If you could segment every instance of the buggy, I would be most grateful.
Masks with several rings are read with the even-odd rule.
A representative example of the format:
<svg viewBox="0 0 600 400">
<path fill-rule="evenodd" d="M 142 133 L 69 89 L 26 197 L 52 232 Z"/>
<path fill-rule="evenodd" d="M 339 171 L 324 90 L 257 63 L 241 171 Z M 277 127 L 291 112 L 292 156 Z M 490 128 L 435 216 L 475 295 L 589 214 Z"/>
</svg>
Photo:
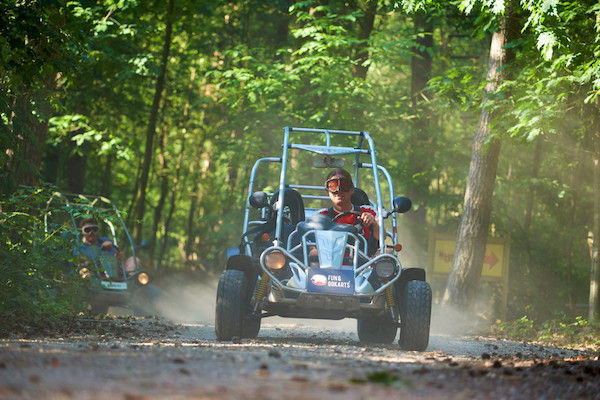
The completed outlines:
<svg viewBox="0 0 600 400">
<path fill-rule="evenodd" d="M 402 196 L 394 197 L 393 181 L 387 170 L 377 163 L 373 141 L 368 132 L 285 127 L 281 157 L 258 158 L 251 170 L 240 245 L 227 249 L 227 263 L 218 283 L 215 325 L 217 339 L 252 338 L 258 335 L 262 319 L 271 316 L 331 319 L 356 318 L 358 337 L 362 343 L 387 344 L 394 342 L 399 328 L 399 344 L 402 349 L 424 351 L 428 345 L 431 309 L 431 290 L 423 268 L 403 268 L 398 258 L 399 250 L 396 215 L 410 210 L 412 201 Z M 353 166 L 354 180 L 353 206 L 370 205 L 376 210 L 380 241 L 371 244 L 361 235 L 359 226 L 337 223 L 316 208 L 304 206 L 328 199 L 323 186 L 290 183 L 290 158 L 295 164 L 291 169 L 302 181 L 315 172 L 308 168 L 304 170 L 299 166 L 307 164 L 293 155 L 308 152 L 314 159 L 313 167 L 330 168 L 341 167 L 345 160 L 340 157 L 350 158 Z M 281 165 L 278 185 L 264 191 L 254 191 L 259 168 L 270 164 Z M 373 202 L 359 186 L 363 180 L 375 197 Z M 390 208 L 384 208 L 382 189 L 387 186 Z M 391 231 L 386 230 L 385 221 L 391 221 Z M 310 143 L 297 143 L 296 139 L 308 139 Z M 332 146 L 334 140 L 338 143 L 356 145 Z M 386 181 L 380 181 L 380 174 Z"/>
<path fill-rule="evenodd" d="M 146 315 L 153 313 L 153 304 L 160 295 L 160 291 L 152 282 L 152 275 L 147 266 L 144 266 L 136 253 L 150 246 L 144 241 L 137 245 L 134 244 L 119 210 L 113 202 L 106 197 L 55 192 L 47 202 L 44 217 L 45 232 L 62 235 L 72 246 L 76 264 L 65 262 L 66 270 L 76 270 L 82 278 L 90 281 L 90 291 L 86 300 L 93 313 L 106 313 L 111 305 L 132 308 L 134 313 Z M 90 258 L 79 251 L 82 245 L 81 233 L 77 225 L 78 218 L 92 216 L 98 221 L 100 231 L 105 233 L 114 246 L 111 250 L 98 250 L 94 257 Z M 126 259 L 117 256 L 120 250 L 130 256 Z"/>
</svg>

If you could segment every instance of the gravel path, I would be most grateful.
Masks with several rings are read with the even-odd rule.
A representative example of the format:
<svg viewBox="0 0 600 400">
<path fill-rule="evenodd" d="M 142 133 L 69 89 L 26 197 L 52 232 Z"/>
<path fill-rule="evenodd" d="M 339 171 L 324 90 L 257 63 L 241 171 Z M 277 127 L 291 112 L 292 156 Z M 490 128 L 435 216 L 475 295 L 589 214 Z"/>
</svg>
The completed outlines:
<svg viewBox="0 0 600 400">
<path fill-rule="evenodd" d="M 102 326 L 85 335 L 74 333 L 62 337 L 29 339 L 13 338 L 0 340 L 0 399 L 120 399 L 133 400 L 167 398 L 254 399 L 369 399 L 373 398 L 482 399 L 536 399 L 577 398 L 600 399 L 600 362 L 595 354 L 478 337 L 462 337 L 432 334 L 428 350 L 422 353 L 401 351 L 397 346 L 363 346 L 358 342 L 354 321 L 327 322 L 310 320 L 302 321 L 274 318 L 264 321 L 258 339 L 235 342 L 216 342 L 213 324 L 204 323 L 171 325 L 154 320 L 143 319 L 88 322 Z"/>
</svg>

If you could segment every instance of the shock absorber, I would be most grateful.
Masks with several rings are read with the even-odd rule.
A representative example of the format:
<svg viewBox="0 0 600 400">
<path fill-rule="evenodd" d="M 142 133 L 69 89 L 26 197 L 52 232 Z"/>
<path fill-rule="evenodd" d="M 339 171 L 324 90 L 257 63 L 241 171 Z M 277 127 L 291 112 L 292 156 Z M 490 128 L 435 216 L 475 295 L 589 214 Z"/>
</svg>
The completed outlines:
<svg viewBox="0 0 600 400">
<path fill-rule="evenodd" d="M 397 310 L 395 306 L 395 301 L 393 293 L 393 285 L 391 285 L 386 288 L 385 292 L 385 296 L 386 304 L 390 312 L 391 317 L 392 321 L 397 321 L 398 317 Z"/>
<path fill-rule="evenodd" d="M 259 307 L 258 306 L 267 293 L 268 284 L 270 280 L 269 276 L 265 273 L 263 271 L 263 274 L 257 288 L 256 292 L 255 301 L 256 307 Z"/>
<path fill-rule="evenodd" d="M 391 285 L 387 287 L 385 291 L 385 295 L 386 303 L 387 307 L 392 308 L 395 306 L 395 302 L 393 292 L 393 285 Z"/>
</svg>

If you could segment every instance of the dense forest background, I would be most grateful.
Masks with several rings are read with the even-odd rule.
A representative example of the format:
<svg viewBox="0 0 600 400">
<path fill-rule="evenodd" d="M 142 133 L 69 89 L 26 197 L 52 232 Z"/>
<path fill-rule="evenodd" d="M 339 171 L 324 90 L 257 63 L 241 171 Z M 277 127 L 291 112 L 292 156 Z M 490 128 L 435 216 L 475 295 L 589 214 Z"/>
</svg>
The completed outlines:
<svg viewBox="0 0 600 400">
<path fill-rule="evenodd" d="M 226 247 L 238 244 L 250 167 L 259 156 L 278 156 L 284 125 L 368 131 L 374 138 L 380 163 L 392 174 L 397 191 L 411 197 L 416 209 L 401 219 L 403 234 L 410 245 L 410 263 L 425 264 L 428 236 L 431 232 L 456 233 L 460 221 L 473 141 L 482 108 L 490 112 L 490 135 L 484 146 L 500 143 L 489 236 L 510 238 L 510 315 L 546 318 L 560 313 L 585 314 L 589 294 L 594 232 L 598 233 L 598 162 L 600 143 L 599 101 L 600 77 L 600 5 L 597 1 L 517 0 L 476 1 L 310 0 L 26 1 L 0 0 L 0 191 L 6 200 L 22 185 L 50 184 L 62 191 L 106 195 L 123 209 L 136 240 L 150 240 L 153 263 L 159 270 L 193 269 L 207 275 L 222 271 Z M 491 39 L 510 11 L 514 27 L 506 48 L 514 56 L 502 67 L 504 78 L 493 92 L 485 90 Z"/>
</svg>

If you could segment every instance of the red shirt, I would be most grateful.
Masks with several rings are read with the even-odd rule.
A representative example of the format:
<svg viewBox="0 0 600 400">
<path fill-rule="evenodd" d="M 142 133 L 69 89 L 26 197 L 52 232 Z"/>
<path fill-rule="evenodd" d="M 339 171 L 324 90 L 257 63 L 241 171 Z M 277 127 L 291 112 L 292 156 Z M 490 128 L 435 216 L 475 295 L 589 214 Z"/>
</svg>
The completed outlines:
<svg viewBox="0 0 600 400">
<path fill-rule="evenodd" d="M 342 217 L 335 222 L 339 223 L 343 223 L 352 225 L 356 225 L 358 216 L 353 214 L 349 214 L 343 217 Z M 371 213 L 376 218 L 376 211 L 370 206 L 366 205 L 362 205 L 360 208 L 361 213 L 366 213 L 364 212 Z M 363 230 L 359 233 L 366 239 L 369 239 L 371 232 L 369 227 L 363 226 Z M 318 213 L 328 215 L 328 209 L 323 209 L 318 211 L 320 212 Z M 334 216 L 341 214 L 341 213 L 334 210 Z"/>
</svg>

